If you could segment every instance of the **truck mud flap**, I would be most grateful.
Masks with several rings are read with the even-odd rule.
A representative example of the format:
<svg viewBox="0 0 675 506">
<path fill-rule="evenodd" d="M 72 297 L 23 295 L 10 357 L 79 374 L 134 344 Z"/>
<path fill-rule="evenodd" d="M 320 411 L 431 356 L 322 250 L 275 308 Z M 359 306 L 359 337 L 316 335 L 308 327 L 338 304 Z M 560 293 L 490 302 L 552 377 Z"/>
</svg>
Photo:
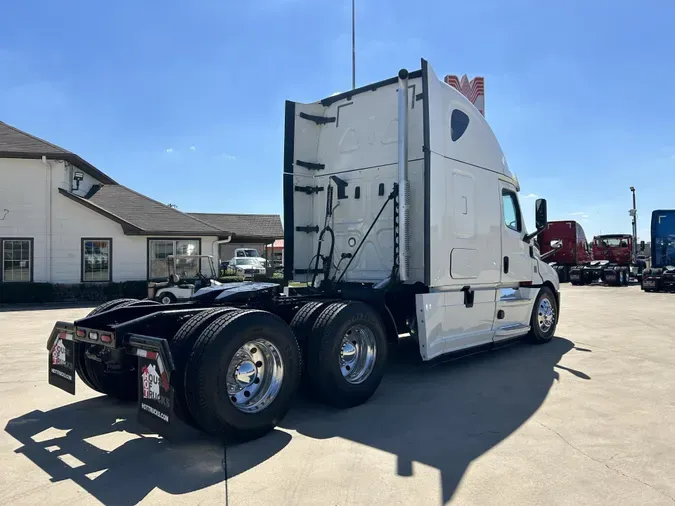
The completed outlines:
<svg viewBox="0 0 675 506">
<path fill-rule="evenodd" d="M 54 327 L 48 341 L 48 383 L 72 395 L 75 395 L 75 387 L 76 375 L 75 364 L 77 348 L 78 344 L 74 340 L 75 326 L 71 323 L 61 322 L 57 322 Z"/>
<path fill-rule="evenodd" d="M 129 337 L 129 345 L 138 359 L 138 422 L 161 436 L 171 440 L 175 437 L 177 421 L 174 409 L 174 392 L 171 380 L 171 374 L 175 370 L 168 342 L 162 338 L 132 334 Z"/>
</svg>

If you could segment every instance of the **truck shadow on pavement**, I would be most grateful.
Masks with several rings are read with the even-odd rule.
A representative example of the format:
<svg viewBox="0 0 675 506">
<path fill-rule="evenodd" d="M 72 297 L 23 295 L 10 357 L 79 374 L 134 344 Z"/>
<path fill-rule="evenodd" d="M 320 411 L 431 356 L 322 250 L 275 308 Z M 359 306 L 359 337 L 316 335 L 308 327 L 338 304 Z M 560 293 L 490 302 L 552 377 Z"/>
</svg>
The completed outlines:
<svg viewBox="0 0 675 506">
<path fill-rule="evenodd" d="M 444 503 L 449 501 L 468 466 L 474 460 L 510 435 L 536 412 L 561 374 L 575 375 L 575 381 L 590 379 L 585 373 L 557 365 L 562 356 L 575 348 L 571 341 L 557 336 L 551 343 L 541 346 L 517 343 L 506 348 L 446 363 L 422 364 L 414 342 L 405 342 L 392 354 L 387 374 L 375 396 L 363 406 L 341 411 L 324 407 L 299 396 L 280 426 L 317 439 L 340 437 L 397 455 L 398 466 L 391 470 L 400 476 L 413 476 L 413 460 L 436 468 L 441 472 Z M 24 455 L 50 476 L 52 483 L 70 479 L 104 504 L 136 504 L 156 488 L 173 495 L 185 494 L 222 483 L 216 494 L 226 499 L 226 481 L 257 466 L 283 450 L 291 441 L 291 434 L 277 429 L 259 440 L 227 448 L 227 456 L 221 444 L 182 424 L 177 442 L 172 443 L 157 437 L 136 422 L 136 405 L 122 404 L 105 397 L 97 397 L 44 412 L 36 410 L 8 422 L 5 431 L 23 445 L 15 452 Z"/>
<path fill-rule="evenodd" d="M 413 476 L 413 461 L 437 468 L 441 475 L 443 504 L 450 501 L 465 471 L 472 462 L 513 433 L 536 412 L 561 374 L 571 374 L 580 379 L 591 380 L 584 372 L 557 365 L 562 356 L 575 348 L 573 342 L 557 336 L 550 343 L 540 346 L 519 342 L 505 348 L 446 363 L 429 366 L 421 362 L 415 343 L 405 343 L 400 347 L 380 388 L 368 403 L 345 411 L 332 410 L 301 401 L 289 413 L 281 425 L 309 437 L 320 439 L 340 437 L 397 455 L 397 469 L 391 471 L 401 476 Z M 235 461 L 239 454 L 230 456 Z"/>
<path fill-rule="evenodd" d="M 225 503 L 224 449 L 222 444 L 180 423 L 177 443 L 171 443 L 149 432 L 137 422 L 135 405 L 123 404 L 105 397 L 97 397 L 45 412 L 37 410 L 9 421 L 5 431 L 23 444 L 14 452 L 24 455 L 50 476 L 52 482 L 67 480 L 74 482 L 104 504 L 125 505 L 136 504 L 156 488 L 173 495 L 185 494 L 222 483 L 222 489 L 217 492 Z M 230 477 L 239 470 L 251 469 L 280 451 L 290 442 L 291 436 L 283 431 L 275 430 L 265 438 L 253 442 L 250 452 L 242 454 L 237 465 L 227 469 Z"/>
</svg>

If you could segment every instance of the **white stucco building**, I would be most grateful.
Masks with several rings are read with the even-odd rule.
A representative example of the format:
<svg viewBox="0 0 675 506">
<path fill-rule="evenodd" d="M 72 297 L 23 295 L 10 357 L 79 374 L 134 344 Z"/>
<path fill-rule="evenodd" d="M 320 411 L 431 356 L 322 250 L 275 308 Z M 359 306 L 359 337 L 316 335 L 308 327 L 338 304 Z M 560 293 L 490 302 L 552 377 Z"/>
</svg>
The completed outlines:
<svg viewBox="0 0 675 506">
<path fill-rule="evenodd" d="M 121 185 L 75 154 L 0 122 L 0 282 L 39 282 L 66 283 L 124 281 L 166 278 L 168 254 L 208 254 L 217 257 L 221 254 L 215 241 L 231 238 L 234 244 L 264 244 L 283 235 L 280 217 L 271 216 L 271 226 L 257 234 L 248 222 L 237 221 L 236 216 L 257 216 L 257 222 L 266 221 L 259 215 L 191 215 L 169 207 Z M 227 230 L 218 225 L 228 217 L 234 228 L 241 227 L 244 231 Z"/>
</svg>

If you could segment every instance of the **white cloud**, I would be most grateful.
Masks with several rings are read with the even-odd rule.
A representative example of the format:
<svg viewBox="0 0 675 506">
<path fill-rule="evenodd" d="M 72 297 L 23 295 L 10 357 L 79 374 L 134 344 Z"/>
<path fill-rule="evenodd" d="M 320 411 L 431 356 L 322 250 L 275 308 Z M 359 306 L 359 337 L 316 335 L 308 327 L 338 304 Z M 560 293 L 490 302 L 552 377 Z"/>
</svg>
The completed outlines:
<svg viewBox="0 0 675 506">
<path fill-rule="evenodd" d="M 196 147 L 194 146 L 190 146 L 190 148 L 188 148 L 192 151 L 195 151 L 196 149 Z"/>
<path fill-rule="evenodd" d="M 529 199 L 536 199 L 540 197 L 537 194 L 531 193 L 526 195 L 522 198 Z"/>
<path fill-rule="evenodd" d="M 225 158 L 229 160 L 233 160 L 236 159 L 236 156 L 224 153 L 222 154 L 223 158 Z"/>
<path fill-rule="evenodd" d="M 579 217 L 583 220 L 587 220 L 589 216 L 586 212 L 573 212 L 568 214 L 571 216 Z"/>
<path fill-rule="evenodd" d="M 172 153 L 173 152 L 173 148 L 170 148 L 166 149 L 167 154 L 168 153 Z"/>
</svg>

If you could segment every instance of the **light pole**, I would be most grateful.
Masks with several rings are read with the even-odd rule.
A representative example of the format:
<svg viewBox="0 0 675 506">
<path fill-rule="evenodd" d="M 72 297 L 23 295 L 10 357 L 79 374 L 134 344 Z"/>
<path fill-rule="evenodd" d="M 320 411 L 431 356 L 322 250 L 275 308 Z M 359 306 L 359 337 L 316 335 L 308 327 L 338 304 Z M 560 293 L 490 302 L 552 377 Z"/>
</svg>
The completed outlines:
<svg viewBox="0 0 675 506">
<path fill-rule="evenodd" d="M 352 89 L 355 89 L 355 63 L 356 59 L 355 52 L 355 0 L 352 0 Z"/>
<path fill-rule="evenodd" d="M 632 193 L 632 208 L 629 212 L 632 218 L 633 249 L 632 247 L 633 263 L 637 257 L 637 216 L 636 201 L 635 188 L 632 186 L 630 186 L 630 190 Z"/>
</svg>

